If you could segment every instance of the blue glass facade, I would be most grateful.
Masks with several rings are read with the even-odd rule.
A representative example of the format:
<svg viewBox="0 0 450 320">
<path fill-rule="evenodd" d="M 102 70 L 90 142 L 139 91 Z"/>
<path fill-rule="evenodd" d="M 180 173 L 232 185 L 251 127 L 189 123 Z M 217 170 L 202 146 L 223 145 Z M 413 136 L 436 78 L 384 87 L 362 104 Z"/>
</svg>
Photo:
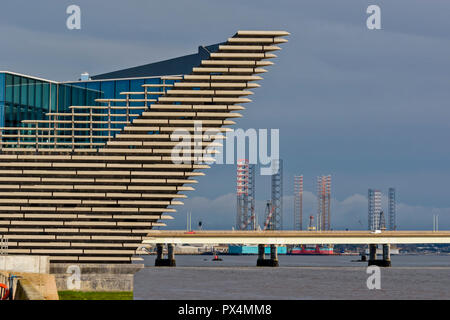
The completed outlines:
<svg viewBox="0 0 450 320">
<path fill-rule="evenodd" d="M 4 73 L 0 73 L 0 126 L 4 126 L 4 122 L 5 106 L 5 75 Z"/>
<path fill-rule="evenodd" d="M 97 80 L 58 83 L 6 72 L 0 73 L 0 127 L 16 127 L 23 126 L 20 121 L 29 119 L 34 120 L 45 119 L 45 114 L 51 112 L 70 112 L 70 106 L 94 106 L 101 105 L 94 100 L 101 98 L 110 99 L 120 99 L 126 97 L 120 92 L 143 92 L 142 84 L 162 84 L 163 80 L 159 77 L 131 79 Z M 143 106 L 143 103 L 136 102 L 132 102 L 130 106 Z M 173 84 L 176 80 L 165 80 L 165 84 Z M 149 94 L 148 99 L 157 99 L 157 95 L 151 96 Z M 134 96 L 134 98 L 144 98 L 144 95 L 140 96 Z M 156 88 L 151 91 L 158 91 Z M 119 105 L 120 101 L 115 104 Z"/>
<path fill-rule="evenodd" d="M 125 79 L 107 80 L 97 80 L 70 82 L 59 84 L 59 97 L 58 110 L 61 112 L 66 112 L 69 106 L 100 105 L 94 100 L 99 98 L 112 99 L 120 99 L 126 97 L 120 93 L 123 92 L 141 92 L 145 91 L 142 87 L 143 84 L 162 84 L 163 80 L 159 77 L 154 77 L 150 78 Z M 173 84 L 176 80 L 165 80 L 165 84 Z M 142 105 L 142 103 L 132 102 L 130 106 L 137 106 Z M 136 95 L 132 98 L 142 99 L 145 97 L 143 96 Z M 149 94 L 148 99 L 156 99 L 158 95 L 150 96 Z M 157 88 L 154 88 L 150 91 L 157 91 Z"/>
<path fill-rule="evenodd" d="M 48 112 L 55 111 L 57 107 L 56 97 L 57 91 L 57 84 L 52 82 L 39 79 L 11 73 L 0 73 L 0 126 L 5 127 L 15 127 L 19 126 L 21 121 L 25 119 L 43 119 Z"/>
<path fill-rule="evenodd" d="M 116 71 L 95 76 L 90 81 L 62 82 L 56 82 L 8 72 L 0 72 L 0 127 L 22 127 L 21 120 L 38 120 L 46 118 L 45 114 L 51 112 L 70 112 L 69 106 L 94 106 L 101 105 L 94 100 L 99 98 L 110 99 L 126 98 L 120 92 L 143 92 L 142 84 L 163 84 L 162 76 L 181 75 L 190 72 L 193 67 L 200 65 L 202 59 L 207 59 L 210 53 L 217 51 L 219 44 L 209 46 L 199 47 L 197 53 L 141 66 Z M 143 106 L 143 103 L 132 102 L 131 106 Z M 166 84 L 172 84 L 177 80 L 164 80 Z M 148 99 L 157 99 L 159 95 L 149 96 Z M 159 91 L 156 87 L 150 91 Z M 145 97 L 135 96 L 133 97 L 137 99 Z M 144 110 L 137 110 L 138 114 Z M 116 126 L 124 126 L 117 124 Z"/>
<path fill-rule="evenodd" d="M 147 84 L 172 84 L 177 80 L 163 80 L 159 77 L 153 77 L 151 78 L 123 79 L 107 80 L 78 81 L 78 82 L 59 84 L 59 91 L 58 108 L 59 112 L 68 112 L 70 106 L 95 106 L 102 105 L 94 100 L 99 98 L 108 99 L 125 99 L 127 96 L 120 94 L 123 92 L 144 92 L 142 85 Z M 141 114 L 145 107 L 143 102 L 130 102 L 131 107 L 141 106 L 144 108 L 137 110 L 133 110 L 133 113 Z M 126 111 L 113 109 L 111 113 L 116 114 L 124 113 Z M 113 124 L 111 128 L 121 128 L 125 126 L 124 124 Z M 142 95 L 133 95 L 133 99 L 144 99 L 144 94 Z M 148 99 L 157 99 L 159 95 L 148 95 Z M 114 117 L 118 121 L 125 121 L 126 117 Z M 162 88 L 151 88 L 153 92 L 162 90 Z M 123 105 L 123 102 L 115 102 L 111 105 Z M 102 111 L 95 111 L 99 113 Z"/>
</svg>

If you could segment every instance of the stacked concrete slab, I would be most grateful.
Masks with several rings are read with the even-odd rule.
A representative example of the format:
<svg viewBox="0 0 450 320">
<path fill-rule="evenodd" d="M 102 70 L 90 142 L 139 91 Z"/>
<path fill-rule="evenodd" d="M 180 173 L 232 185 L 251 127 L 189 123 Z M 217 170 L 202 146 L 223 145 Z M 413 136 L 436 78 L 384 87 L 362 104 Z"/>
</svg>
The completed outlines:
<svg viewBox="0 0 450 320">
<path fill-rule="evenodd" d="M 3 128 L 0 132 L 0 235 L 8 241 L 8 254 L 49 255 L 52 262 L 67 263 L 131 263 L 146 236 L 155 226 L 164 226 L 164 220 L 173 218 L 167 214 L 177 212 L 172 206 L 181 205 L 179 199 L 187 197 L 182 193 L 193 189 L 190 185 L 198 182 L 194 178 L 204 174 L 197 170 L 209 168 L 204 162 L 213 160 L 211 148 L 219 145 L 211 140 L 220 139 L 220 134 L 232 129 L 225 127 L 236 123 L 228 119 L 241 117 L 242 103 L 250 102 L 247 96 L 253 94 L 250 90 L 259 86 L 255 81 L 262 79 L 258 74 L 267 72 L 263 67 L 271 65 L 268 59 L 276 57 L 272 52 L 280 49 L 277 44 L 287 42 L 284 38 L 289 33 L 282 31 L 238 31 L 189 74 L 163 77 L 160 84 L 147 84 L 138 92 L 122 92 L 122 99 L 98 99 L 100 106 L 73 106 L 69 113 L 49 113 L 45 120 L 25 120 L 22 128 Z M 173 152 L 180 144 L 185 147 L 182 155 L 174 157 Z M 139 115 L 133 111 L 145 108 Z M 116 128 L 120 123 L 125 125 L 123 129 Z"/>
</svg>

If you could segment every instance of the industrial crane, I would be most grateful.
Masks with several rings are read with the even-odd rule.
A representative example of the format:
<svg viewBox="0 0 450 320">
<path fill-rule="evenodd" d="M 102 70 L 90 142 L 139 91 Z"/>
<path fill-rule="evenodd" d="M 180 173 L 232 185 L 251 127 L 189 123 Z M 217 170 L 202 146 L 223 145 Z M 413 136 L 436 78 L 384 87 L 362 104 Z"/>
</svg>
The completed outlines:
<svg viewBox="0 0 450 320">
<path fill-rule="evenodd" d="M 264 226 L 264 231 L 268 229 L 270 225 L 271 220 L 274 212 L 274 205 L 273 207 L 271 201 L 268 201 L 266 207 L 266 211 L 268 211 L 268 212 Z"/>
</svg>

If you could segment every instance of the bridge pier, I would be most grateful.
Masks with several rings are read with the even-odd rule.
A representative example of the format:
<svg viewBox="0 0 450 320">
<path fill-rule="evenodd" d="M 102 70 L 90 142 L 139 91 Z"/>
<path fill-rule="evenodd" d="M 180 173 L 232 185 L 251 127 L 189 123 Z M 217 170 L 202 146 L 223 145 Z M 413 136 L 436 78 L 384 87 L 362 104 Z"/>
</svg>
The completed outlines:
<svg viewBox="0 0 450 320">
<path fill-rule="evenodd" d="M 383 244 L 383 262 L 385 267 L 389 267 L 391 266 L 390 249 L 390 244 Z"/>
<path fill-rule="evenodd" d="M 265 246 L 261 244 L 259 244 L 258 247 L 258 261 L 257 265 L 258 265 L 260 260 L 265 260 Z"/>
<path fill-rule="evenodd" d="M 382 267 L 391 267 L 390 250 L 390 244 L 383 244 L 383 250 L 382 259 L 380 260 L 377 259 L 376 251 L 377 249 L 377 245 L 373 244 L 369 245 L 369 260 L 368 264 L 369 266 L 374 265 Z"/>
<path fill-rule="evenodd" d="M 372 263 L 372 262 L 377 260 L 377 256 L 376 252 L 377 248 L 377 245 L 373 244 L 370 244 L 369 247 L 369 265 L 373 264 Z"/>
<path fill-rule="evenodd" d="M 165 266 L 172 267 L 176 266 L 176 264 L 174 252 L 174 245 L 172 244 L 167 244 L 167 253 L 168 251 L 167 258 L 163 258 L 163 244 L 157 244 L 156 247 L 156 254 L 157 254 L 155 262 L 155 266 Z"/>
<path fill-rule="evenodd" d="M 279 266 L 278 259 L 277 250 L 277 246 L 272 244 L 270 247 L 270 257 L 269 259 L 265 259 L 265 247 L 263 244 L 259 244 L 258 247 L 258 253 L 257 266 L 275 267 Z"/>
<path fill-rule="evenodd" d="M 361 254 L 360 261 L 365 261 L 363 262 L 367 261 L 367 257 L 365 251 L 366 250 L 361 251 L 360 256 Z"/>
</svg>

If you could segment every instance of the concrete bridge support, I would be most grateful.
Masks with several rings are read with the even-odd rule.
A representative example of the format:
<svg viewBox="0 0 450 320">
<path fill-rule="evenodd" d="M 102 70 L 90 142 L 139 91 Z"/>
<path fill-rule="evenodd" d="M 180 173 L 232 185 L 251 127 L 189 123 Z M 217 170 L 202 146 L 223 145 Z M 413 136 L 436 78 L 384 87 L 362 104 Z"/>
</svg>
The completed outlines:
<svg viewBox="0 0 450 320">
<path fill-rule="evenodd" d="M 163 253 L 163 244 L 157 244 L 156 247 L 156 254 L 157 254 L 155 262 L 155 266 L 165 266 L 172 267 L 176 266 L 176 264 L 174 252 L 174 245 L 172 244 L 167 244 L 167 258 L 164 258 Z"/>
<path fill-rule="evenodd" d="M 383 244 L 383 262 L 385 267 L 389 267 L 391 266 L 390 249 L 390 244 Z"/>
<path fill-rule="evenodd" d="M 360 261 L 365 261 L 363 262 L 367 261 L 367 258 L 365 250 L 363 250 L 362 252 L 361 250 L 360 256 L 361 254 Z"/>
<path fill-rule="evenodd" d="M 261 245 L 258 245 L 258 255 L 257 266 L 275 267 L 279 266 L 278 259 L 277 250 L 277 246 L 275 245 L 271 245 L 270 248 L 270 257 L 269 259 L 265 259 L 265 247 L 263 244 L 259 244 Z"/>
<path fill-rule="evenodd" d="M 377 259 L 376 251 L 377 249 L 377 245 L 373 244 L 369 245 L 369 260 L 368 265 L 374 265 L 382 267 L 391 267 L 390 250 L 390 244 L 383 244 L 382 259 L 380 260 Z"/>
<path fill-rule="evenodd" d="M 372 265 L 372 261 L 373 262 L 377 260 L 377 255 L 376 253 L 377 249 L 377 245 L 373 244 L 370 244 L 369 247 L 369 265 Z"/>
<path fill-rule="evenodd" d="M 265 246 L 261 244 L 259 245 L 258 246 L 258 261 L 257 265 L 259 265 L 259 261 L 265 260 Z"/>
</svg>

